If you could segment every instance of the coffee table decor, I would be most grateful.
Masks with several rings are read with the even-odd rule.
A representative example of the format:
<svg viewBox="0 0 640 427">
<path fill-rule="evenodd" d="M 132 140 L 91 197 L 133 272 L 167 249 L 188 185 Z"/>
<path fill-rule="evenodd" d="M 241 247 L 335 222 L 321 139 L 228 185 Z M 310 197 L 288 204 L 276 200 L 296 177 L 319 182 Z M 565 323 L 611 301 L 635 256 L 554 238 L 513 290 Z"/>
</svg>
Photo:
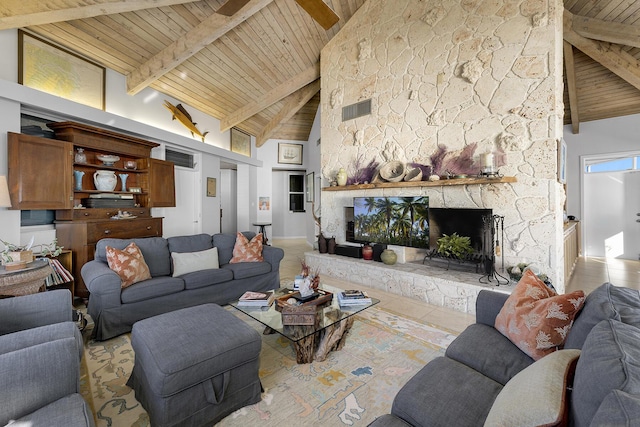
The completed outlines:
<svg viewBox="0 0 640 427">
<path fill-rule="evenodd" d="M 344 307 L 340 306 L 338 300 L 334 295 L 344 290 L 321 284 L 315 291 L 312 298 L 306 299 L 297 291 L 287 288 L 282 288 L 275 291 L 277 295 L 275 303 L 268 307 L 249 307 L 240 305 L 236 301 L 229 305 L 242 312 L 265 326 L 264 335 L 278 333 L 290 341 L 296 353 L 296 360 L 298 364 L 303 364 L 325 360 L 329 352 L 340 350 L 344 345 L 348 332 L 354 322 L 354 315 L 380 302 L 372 297 L 370 303 Z"/>
</svg>

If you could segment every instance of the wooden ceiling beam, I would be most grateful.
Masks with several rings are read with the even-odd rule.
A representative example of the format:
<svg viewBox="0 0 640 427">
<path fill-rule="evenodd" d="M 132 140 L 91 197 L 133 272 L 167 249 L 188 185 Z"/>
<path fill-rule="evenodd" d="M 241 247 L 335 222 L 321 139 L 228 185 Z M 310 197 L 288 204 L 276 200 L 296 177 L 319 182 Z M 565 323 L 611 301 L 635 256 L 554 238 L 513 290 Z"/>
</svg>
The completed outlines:
<svg viewBox="0 0 640 427">
<path fill-rule="evenodd" d="M 51 10 L 48 6 L 48 2 L 37 2 L 42 10 L 37 12 L 3 17 L 0 17 L 0 30 L 19 28 L 65 21 L 90 18 L 96 16 L 116 14 L 152 8 L 163 7 L 193 2 L 193 0 L 138 0 L 134 1 L 126 0 L 118 0 L 114 1 L 98 0 L 97 4 L 75 7 L 70 7 Z M 20 10 L 20 4 L 23 0 L 11 2 L 2 6 L 8 10 Z"/>
<path fill-rule="evenodd" d="M 220 131 L 223 132 L 231 128 L 297 91 L 320 77 L 320 64 L 317 63 L 294 77 L 277 86 L 257 99 L 223 118 L 220 123 Z"/>
<path fill-rule="evenodd" d="M 211 15 L 183 36 L 172 43 L 127 75 L 127 93 L 132 96 L 183 62 L 206 46 L 210 44 L 258 12 L 274 0 L 251 0 L 231 17 L 215 13 Z"/>
<path fill-rule="evenodd" d="M 579 134 L 579 125 L 580 121 L 579 116 L 577 90 L 576 81 L 575 66 L 573 54 L 573 47 L 569 42 L 563 41 L 564 56 L 564 60 L 567 84 L 567 88 L 569 99 L 570 119 L 571 117 L 572 130 L 573 134 Z"/>
<path fill-rule="evenodd" d="M 580 35 L 587 38 L 623 45 L 631 46 L 640 48 L 640 26 L 620 23 L 582 16 L 577 15 L 573 15 L 571 29 Z M 571 13 L 566 11 L 564 13 Z"/>
<path fill-rule="evenodd" d="M 590 39 L 580 35 L 572 29 L 572 21 L 573 15 L 565 9 L 564 16 L 564 27 L 563 36 L 566 41 L 611 71 L 636 88 L 640 90 L 640 61 L 636 60 L 633 56 L 619 49 L 614 48 L 611 44 Z"/>
<path fill-rule="evenodd" d="M 320 91 L 320 79 L 318 79 L 288 97 L 284 105 L 256 137 L 256 147 L 260 147 L 275 133 L 281 125 L 292 117 L 310 100 Z"/>
</svg>

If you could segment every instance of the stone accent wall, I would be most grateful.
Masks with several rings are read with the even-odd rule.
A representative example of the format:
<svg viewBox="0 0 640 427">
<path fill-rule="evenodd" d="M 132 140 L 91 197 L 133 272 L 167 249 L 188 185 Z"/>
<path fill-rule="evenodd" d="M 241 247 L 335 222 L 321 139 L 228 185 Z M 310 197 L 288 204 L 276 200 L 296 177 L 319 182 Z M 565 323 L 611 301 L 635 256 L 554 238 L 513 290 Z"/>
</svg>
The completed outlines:
<svg viewBox="0 0 640 427">
<path fill-rule="evenodd" d="M 501 174 L 517 177 L 518 183 L 443 187 L 422 187 L 330 192 L 322 192 L 322 232 L 344 243 L 344 206 L 352 206 L 352 197 L 428 195 L 433 207 L 490 208 L 497 214 L 505 216 L 505 242 L 500 242 L 508 265 L 523 262 L 533 263 L 550 277 L 558 290 L 563 291 L 562 212 L 565 191 L 557 181 L 557 142 L 562 136 L 562 3 L 558 0 L 450 0 L 432 1 L 410 0 L 379 0 L 366 2 L 348 23 L 323 49 L 321 57 L 322 92 L 321 111 L 321 170 L 326 186 L 341 166 L 353 175 L 355 160 L 385 162 L 395 160 L 429 165 L 438 146 L 444 146 L 453 158 L 461 150 L 475 147 L 474 159 L 479 163 L 480 153 L 497 152 Z M 342 107 L 371 98 L 372 114 L 342 123 Z"/>
</svg>

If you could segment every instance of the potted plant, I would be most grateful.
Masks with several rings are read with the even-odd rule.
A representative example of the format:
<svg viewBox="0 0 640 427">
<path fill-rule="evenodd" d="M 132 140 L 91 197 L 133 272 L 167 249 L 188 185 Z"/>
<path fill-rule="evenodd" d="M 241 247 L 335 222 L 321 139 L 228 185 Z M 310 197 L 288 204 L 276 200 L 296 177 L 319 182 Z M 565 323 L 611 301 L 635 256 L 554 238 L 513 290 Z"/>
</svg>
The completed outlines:
<svg viewBox="0 0 640 427">
<path fill-rule="evenodd" d="M 3 264 L 14 262 L 29 262 L 33 261 L 33 252 L 36 251 L 39 255 L 56 257 L 61 253 L 63 248 L 57 245 L 57 239 L 54 239 L 50 244 L 40 244 L 33 247 L 33 237 L 29 244 L 20 246 L 1 240 L 0 241 L 4 247 L 0 253 L 0 257 Z"/>
<path fill-rule="evenodd" d="M 465 236 L 461 236 L 454 232 L 454 233 L 450 235 L 445 234 L 437 240 L 438 247 L 437 252 L 441 255 L 445 257 L 460 259 L 464 259 L 469 255 L 473 253 L 474 251 L 471 245 L 470 237 Z"/>
</svg>

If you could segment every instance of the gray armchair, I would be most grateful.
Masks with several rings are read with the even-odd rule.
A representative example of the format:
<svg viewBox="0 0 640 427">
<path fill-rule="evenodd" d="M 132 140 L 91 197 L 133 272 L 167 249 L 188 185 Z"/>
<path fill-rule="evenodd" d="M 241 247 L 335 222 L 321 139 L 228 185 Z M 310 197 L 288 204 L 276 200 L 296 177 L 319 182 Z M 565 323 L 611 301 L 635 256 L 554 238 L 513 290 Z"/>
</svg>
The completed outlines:
<svg viewBox="0 0 640 427">
<path fill-rule="evenodd" d="M 83 351 L 83 340 L 77 326 L 72 320 L 73 311 L 71 293 L 67 290 L 57 290 L 0 300 L 0 403 L 0 425 L 5 425 L 12 420 L 30 422 L 32 426 L 94 426 L 93 416 L 87 404 L 80 394 L 80 362 Z"/>
</svg>

